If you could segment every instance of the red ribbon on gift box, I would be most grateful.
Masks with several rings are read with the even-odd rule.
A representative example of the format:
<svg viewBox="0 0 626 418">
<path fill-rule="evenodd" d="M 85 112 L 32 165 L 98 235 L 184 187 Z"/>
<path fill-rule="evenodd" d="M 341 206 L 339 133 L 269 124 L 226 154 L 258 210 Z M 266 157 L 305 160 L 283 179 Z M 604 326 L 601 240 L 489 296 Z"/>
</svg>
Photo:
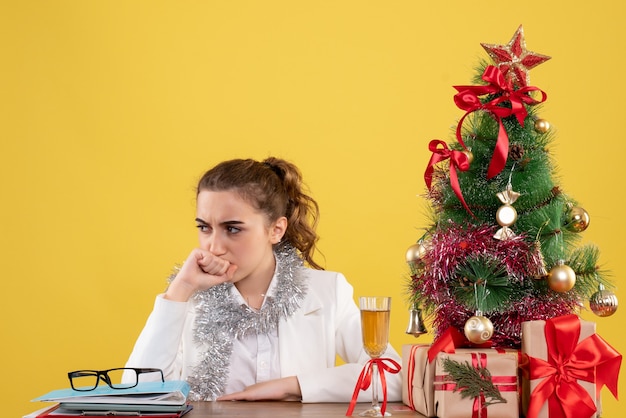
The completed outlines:
<svg viewBox="0 0 626 418">
<path fill-rule="evenodd" d="M 428 358 L 429 362 L 434 361 L 438 353 L 442 352 L 450 354 L 455 353 L 455 349 L 464 347 L 487 348 L 491 348 L 492 345 L 490 341 L 479 345 L 471 343 L 459 330 L 453 327 L 449 327 L 434 341 L 428 351 Z"/>
<path fill-rule="evenodd" d="M 616 399 L 619 372 L 622 356 L 596 333 L 578 343 L 580 332 L 580 321 L 577 315 L 565 315 L 547 320 L 545 324 L 545 335 L 548 353 L 547 361 L 528 355 L 529 379 L 543 379 L 535 388 L 531 395 L 527 418 L 536 418 L 543 404 L 547 401 L 550 418 L 587 418 L 597 411 L 595 402 L 577 380 L 595 382 L 597 399 L 603 386 L 607 386 Z"/>
<path fill-rule="evenodd" d="M 414 378 L 415 370 L 415 357 L 417 349 L 421 347 L 417 345 L 413 345 L 411 348 L 407 366 L 408 370 L 406 371 L 408 374 L 408 386 L 409 384 L 408 393 L 408 397 L 409 407 L 413 410 L 415 410 L 415 406 L 413 396 L 413 386 L 412 388 Z"/>
<path fill-rule="evenodd" d="M 491 380 L 500 392 L 514 392 L 518 390 L 517 381 L 518 383 L 517 376 L 492 376 Z M 481 394 L 473 399 L 472 418 L 488 418 L 484 393 L 481 392 Z M 453 382 L 449 382 L 450 378 L 446 375 L 439 375 L 435 377 L 434 390 L 454 391 L 457 390 L 457 385 Z M 472 366 L 477 369 L 480 367 L 487 368 L 487 353 L 471 353 L 472 362 Z M 458 388 L 458 390 L 462 390 L 462 388 Z"/>
<path fill-rule="evenodd" d="M 459 120 L 456 131 L 456 136 L 459 143 L 466 149 L 461 133 L 461 129 L 464 119 L 471 113 L 478 110 L 484 110 L 494 116 L 499 126 L 499 131 L 493 155 L 488 168 L 487 177 L 489 179 L 500 173 L 504 168 L 507 160 L 509 144 L 508 135 L 503 125 L 502 118 L 515 115 L 520 125 L 524 127 L 524 121 L 528 113 L 524 105 L 534 105 L 544 102 L 547 98 L 546 93 L 536 87 L 528 86 L 515 90 L 511 82 L 507 82 L 499 67 L 490 65 L 485 68 L 482 78 L 489 85 L 467 86 L 453 86 L 459 92 L 454 97 L 454 101 L 459 108 L 466 111 L 465 115 Z M 483 95 L 493 95 L 497 96 L 492 100 L 482 103 L 479 97 Z M 539 91 L 542 96 L 541 100 L 536 100 L 528 94 L 533 91 Z M 510 107 L 501 105 L 509 103 Z"/>
<path fill-rule="evenodd" d="M 372 370 L 374 365 L 376 365 L 379 373 L 383 395 L 383 401 L 381 407 L 381 414 L 384 416 L 386 410 L 387 398 L 387 392 L 386 379 L 384 373 L 386 371 L 392 374 L 396 374 L 400 372 L 401 366 L 394 360 L 390 358 L 373 358 L 366 363 L 358 379 L 346 416 L 351 416 L 356 404 L 358 396 L 360 390 L 367 390 L 372 382 Z M 388 361 L 390 365 L 386 364 Z"/>
</svg>

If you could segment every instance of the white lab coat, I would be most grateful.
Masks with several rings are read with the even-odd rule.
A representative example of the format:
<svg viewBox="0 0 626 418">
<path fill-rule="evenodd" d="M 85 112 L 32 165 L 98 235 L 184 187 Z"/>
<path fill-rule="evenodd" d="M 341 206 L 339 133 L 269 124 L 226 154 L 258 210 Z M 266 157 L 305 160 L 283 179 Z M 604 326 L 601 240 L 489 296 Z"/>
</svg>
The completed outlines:
<svg viewBox="0 0 626 418">
<path fill-rule="evenodd" d="M 349 402 L 362 369 L 369 358 L 362 348 L 360 317 L 360 312 L 353 299 L 353 289 L 341 273 L 307 269 L 307 293 L 298 310 L 291 317 L 280 319 L 278 330 L 281 377 L 298 376 L 303 402 Z M 165 300 L 160 294 L 156 299 L 153 311 L 135 345 L 126 367 L 154 367 L 163 369 L 167 379 L 186 379 L 190 374 L 200 355 L 193 333 L 196 314 L 193 301 L 184 303 Z M 388 401 L 401 401 L 401 374 L 386 373 Z M 401 362 L 397 353 L 390 345 L 383 356 Z M 360 391 L 359 401 L 371 401 L 371 391 Z M 337 354 L 345 364 L 336 366 Z M 382 402 L 382 392 L 379 388 L 379 397 Z"/>
</svg>

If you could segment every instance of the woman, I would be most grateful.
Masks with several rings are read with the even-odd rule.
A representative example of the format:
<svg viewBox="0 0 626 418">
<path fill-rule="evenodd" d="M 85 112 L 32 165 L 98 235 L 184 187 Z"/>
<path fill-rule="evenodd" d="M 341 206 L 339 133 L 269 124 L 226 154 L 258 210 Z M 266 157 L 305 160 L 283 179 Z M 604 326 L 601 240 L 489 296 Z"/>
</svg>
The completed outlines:
<svg viewBox="0 0 626 418">
<path fill-rule="evenodd" d="M 167 379 L 186 380 L 191 384 L 190 400 L 299 400 L 306 402 L 344 402 L 350 400 L 359 375 L 368 357 L 362 348 L 359 310 L 353 299 L 353 290 L 341 273 L 323 271 L 313 258 L 317 237 L 315 229 L 319 212 L 317 203 L 303 191 L 301 174 L 295 165 L 279 158 L 269 158 L 261 162 L 250 160 L 232 160 L 221 163 L 204 174 L 197 187 L 197 225 L 199 232 L 199 247 L 193 250 L 171 281 L 167 291 L 156 298 L 155 305 L 125 367 L 157 367 L 163 369 Z M 401 377 L 396 374 L 387 377 L 388 401 L 401 400 Z M 399 360 L 397 353 L 390 346 L 384 356 Z M 346 363 L 339 366 L 335 365 L 337 355 Z M 372 398 L 369 393 L 361 392 L 364 401 Z"/>
</svg>

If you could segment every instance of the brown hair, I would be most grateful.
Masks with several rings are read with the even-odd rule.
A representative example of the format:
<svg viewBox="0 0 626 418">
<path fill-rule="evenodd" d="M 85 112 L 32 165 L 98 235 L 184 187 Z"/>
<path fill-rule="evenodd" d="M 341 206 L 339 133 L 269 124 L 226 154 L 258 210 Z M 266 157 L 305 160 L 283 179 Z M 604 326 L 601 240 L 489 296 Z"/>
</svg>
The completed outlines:
<svg viewBox="0 0 626 418">
<path fill-rule="evenodd" d="M 287 229 L 283 238 L 297 249 L 305 261 L 312 267 L 316 269 L 324 269 L 313 260 L 313 256 L 318 238 L 315 230 L 319 216 L 319 208 L 317 202 L 305 192 L 301 174 L 299 170 L 294 164 L 279 158 L 269 157 L 261 162 L 250 159 L 236 159 L 222 162 L 205 173 L 200 180 L 197 187 L 197 193 L 204 190 L 213 191 L 221 191 L 232 190 L 236 192 L 256 209 L 266 214 L 271 223 L 284 215 L 288 219 Z"/>
</svg>

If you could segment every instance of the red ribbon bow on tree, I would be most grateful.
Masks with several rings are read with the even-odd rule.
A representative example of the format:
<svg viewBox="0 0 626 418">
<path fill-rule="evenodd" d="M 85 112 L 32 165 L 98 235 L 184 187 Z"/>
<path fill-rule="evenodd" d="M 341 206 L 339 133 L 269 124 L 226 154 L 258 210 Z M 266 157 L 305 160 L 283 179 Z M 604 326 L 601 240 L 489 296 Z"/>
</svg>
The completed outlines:
<svg viewBox="0 0 626 418">
<path fill-rule="evenodd" d="M 385 415 L 387 400 L 387 392 L 386 379 L 384 373 L 386 371 L 393 374 L 399 373 L 402 367 L 395 360 L 388 358 L 373 358 L 368 361 L 364 367 L 358 379 L 346 416 L 351 416 L 357 402 L 359 391 L 368 389 L 372 381 L 372 370 L 376 364 L 379 373 L 383 395 L 383 400 L 380 411 L 383 417 Z M 391 366 L 384 363 L 389 362 Z"/>
<path fill-rule="evenodd" d="M 484 110 L 492 114 L 500 125 L 495 149 L 487 173 L 487 178 L 489 179 L 500 173 L 504 168 L 507 160 L 509 144 L 507 133 L 502 122 L 502 118 L 515 115 L 520 125 L 524 127 L 524 121 L 528 113 L 524 105 L 534 105 L 544 102 L 547 98 L 546 93 L 536 87 L 526 86 L 515 90 L 510 80 L 506 81 L 504 76 L 498 67 L 490 65 L 485 68 L 482 78 L 489 85 L 467 86 L 453 86 L 459 92 L 454 97 L 454 101 L 459 108 L 466 111 L 465 115 L 461 118 L 457 126 L 456 135 L 458 142 L 466 149 L 461 133 L 461 129 L 464 119 L 471 113 L 477 110 Z M 487 94 L 499 96 L 483 104 L 478 96 Z M 542 95 L 542 100 L 536 100 L 527 93 L 538 90 Z M 501 105 L 509 103 L 510 107 Z"/>
<path fill-rule="evenodd" d="M 469 162 L 468 157 L 463 151 L 450 150 L 445 142 L 440 140 L 434 139 L 429 144 L 429 150 L 433 153 L 424 174 L 424 178 L 429 191 L 431 187 L 434 169 L 434 165 L 449 158 L 450 160 L 449 168 L 450 172 L 450 182 L 453 190 L 465 209 L 473 216 L 473 214 L 467 205 L 462 195 L 458 179 L 457 170 L 466 171 L 469 169 Z"/>
<path fill-rule="evenodd" d="M 535 388 L 531 395 L 527 418 L 536 418 L 543 404 L 547 401 L 550 418 L 586 418 L 597 412 L 595 401 L 577 381 L 582 380 L 596 384 L 596 399 L 605 384 L 616 398 L 619 372 L 622 356 L 600 337 L 595 333 L 579 343 L 580 321 L 576 315 L 565 315 L 545 321 L 545 333 L 548 355 L 546 361 L 528 355 L 530 379 L 543 379 Z"/>
</svg>

